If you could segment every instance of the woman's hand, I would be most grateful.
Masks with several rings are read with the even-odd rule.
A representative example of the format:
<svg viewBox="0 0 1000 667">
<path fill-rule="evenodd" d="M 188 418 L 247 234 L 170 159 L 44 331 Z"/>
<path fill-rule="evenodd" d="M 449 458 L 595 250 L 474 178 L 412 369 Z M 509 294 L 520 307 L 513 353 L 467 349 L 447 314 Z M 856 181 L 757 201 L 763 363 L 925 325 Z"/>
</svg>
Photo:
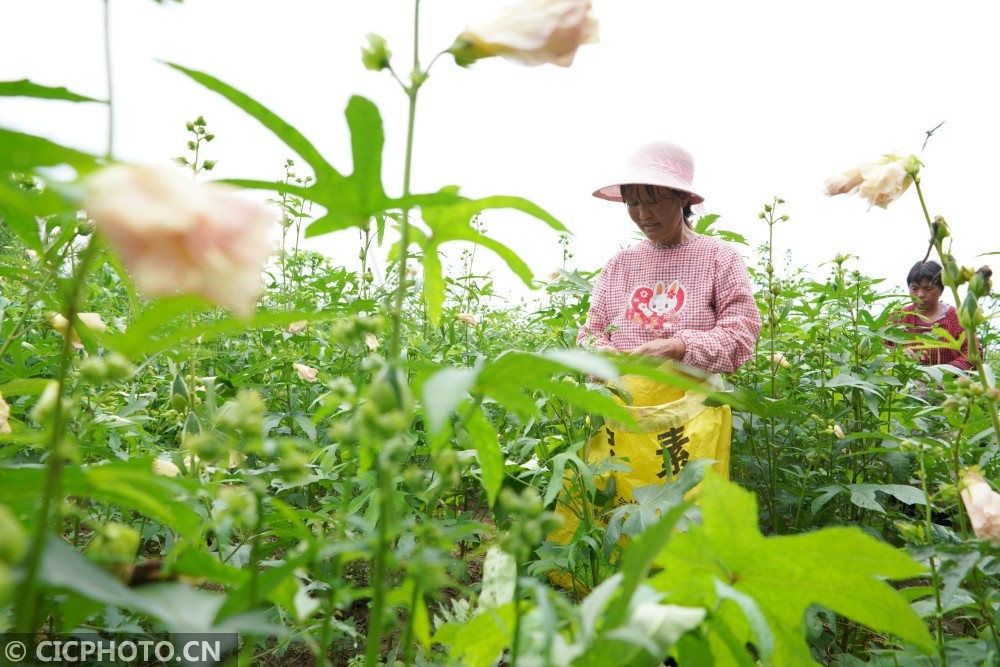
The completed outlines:
<svg viewBox="0 0 1000 667">
<path fill-rule="evenodd" d="M 682 360 L 685 354 L 686 348 L 684 341 L 680 338 L 675 337 L 667 339 L 657 339 L 643 344 L 631 351 L 632 354 L 637 354 L 680 361 Z"/>
</svg>

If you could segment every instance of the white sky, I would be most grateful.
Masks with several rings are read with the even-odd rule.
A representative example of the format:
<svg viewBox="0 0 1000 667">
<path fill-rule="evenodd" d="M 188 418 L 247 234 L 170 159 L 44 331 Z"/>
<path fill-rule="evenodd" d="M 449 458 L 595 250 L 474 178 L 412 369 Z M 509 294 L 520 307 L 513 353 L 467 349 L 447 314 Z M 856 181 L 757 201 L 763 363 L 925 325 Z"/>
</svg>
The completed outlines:
<svg viewBox="0 0 1000 667">
<path fill-rule="evenodd" d="M 546 208 L 574 231 L 572 268 L 597 269 L 618 247 L 632 243 L 634 229 L 623 208 L 589 196 L 640 143 L 668 138 L 687 147 L 696 157 L 695 189 L 706 198 L 706 212 L 722 214 L 717 226 L 744 234 L 757 246 L 768 232 L 756 213 L 777 194 L 791 220 L 776 229 L 776 251 L 792 250 L 792 264 L 826 274 L 819 265 L 840 252 L 861 256 L 853 266 L 900 289 L 908 267 L 926 251 L 926 229 L 914 189 L 884 212 L 855 197 L 826 198 L 821 192 L 824 179 L 885 152 L 919 152 L 926 131 L 945 120 L 921 156 L 926 164 L 923 183 L 931 213 L 945 215 L 956 237 L 955 253 L 961 263 L 977 266 L 991 260 L 974 255 L 1000 249 L 1000 231 L 993 208 L 1000 149 L 997 103 L 1000 11 L 992 1 L 844 0 L 839 2 L 707 0 L 594 0 L 602 43 L 581 49 L 572 68 L 524 68 L 494 57 L 463 71 L 448 56 L 439 59 L 419 99 L 412 189 L 423 192 L 458 183 L 466 196 L 521 195 Z M 383 114 L 387 139 L 383 177 L 388 193 L 400 193 L 405 131 L 405 98 L 388 74 L 365 71 L 358 55 L 369 31 L 386 37 L 401 75 L 411 70 L 412 0 L 192 0 L 160 6 L 151 0 L 111 0 L 116 103 L 116 158 L 158 163 L 185 152 L 185 121 L 204 114 L 216 138 L 206 156 L 220 160 L 214 176 L 279 179 L 290 152 L 263 127 L 221 98 L 159 62 L 168 60 L 212 74 L 254 97 L 302 131 L 337 168 L 350 173 L 349 138 L 343 111 L 352 93 L 373 99 Z M 105 96 L 101 0 L 0 0 L 0 81 L 25 78 L 97 97 Z M 0 98 L 0 126 L 36 133 L 100 154 L 106 142 L 106 112 L 98 106 Z M 489 213 L 483 217 L 490 233 L 518 251 L 543 279 L 562 261 L 556 234 L 540 222 L 519 214 Z M 423 0 L 421 46 L 423 64 L 449 45 L 470 19 L 502 1 Z M 357 257 L 357 232 L 349 230 L 324 239 L 323 247 L 352 267 Z M 493 273 L 503 287 L 516 285 L 507 270 L 498 268 Z M 448 255 L 456 265 L 461 248 L 453 248 Z"/>
</svg>

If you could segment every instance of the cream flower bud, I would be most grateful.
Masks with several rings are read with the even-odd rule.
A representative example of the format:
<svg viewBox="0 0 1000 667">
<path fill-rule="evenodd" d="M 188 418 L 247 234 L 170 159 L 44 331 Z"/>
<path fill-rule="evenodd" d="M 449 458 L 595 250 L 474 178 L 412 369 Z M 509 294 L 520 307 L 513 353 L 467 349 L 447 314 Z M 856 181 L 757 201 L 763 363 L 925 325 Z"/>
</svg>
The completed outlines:
<svg viewBox="0 0 1000 667">
<path fill-rule="evenodd" d="M 10 411 L 9 405 L 4 400 L 2 394 L 0 394 L 0 434 L 8 434 L 12 432 L 12 429 L 9 423 Z"/>
<path fill-rule="evenodd" d="M 56 313 L 51 316 L 50 323 L 51 327 L 65 337 L 70 331 L 70 341 L 73 348 L 78 350 L 84 347 L 82 342 L 79 336 L 71 326 L 69 322 L 63 315 Z M 87 328 L 97 332 L 103 332 L 107 331 L 107 326 L 99 313 L 77 313 L 77 317 Z"/>
<path fill-rule="evenodd" d="M 960 494 L 970 519 L 976 537 L 983 540 L 988 540 L 994 544 L 1000 545 L 1000 496 L 983 477 L 975 473 L 967 473 L 964 478 L 963 487 Z"/>
<path fill-rule="evenodd" d="M 839 424 L 833 425 L 833 434 L 839 439 L 843 439 L 846 435 Z"/>
<path fill-rule="evenodd" d="M 240 197 L 238 189 L 216 184 L 197 184 L 174 169 L 165 167 L 115 165 L 96 172 L 86 180 L 88 192 L 83 205 L 93 218 L 97 229 L 118 252 L 140 291 L 150 296 L 184 293 L 197 294 L 242 316 L 250 315 L 263 288 L 261 274 L 263 265 L 272 251 L 271 233 L 278 217 L 263 206 Z"/>
<path fill-rule="evenodd" d="M 296 334 L 300 333 L 306 329 L 308 325 L 308 320 L 302 320 L 291 323 L 288 327 L 287 331 L 292 334 Z"/>
<path fill-rule="evenodd" d="M 507 8 L 491 20 L 472 25 L 461 34 L 449 50 L 459 66 L 466 66 L 479 59 L 495 56 L 500 56 L 520 64 L 534 66 L 548 63 L 569 67 L 580 45 L 598 42 L 597 21 L 591 13 L 591 0 L 526 0 Z"/>
<path fill-rule="evenodd" d="M 768 359 L 771 364 L 778 366 L 782 368 L 790 368 L 791 364 L 787 360 L 781 351 L 774 354 L 769 356 Z"/>
<path fill-rule="evenodd" d="M 477 318 L 473 314 L 465 313 L 459 313 L 454 316 L 457 321 L 463 322 L 471 326 L 477 326 L 478 324 Z"/>
<path fill-rule="evenodd" d="M 152 468 L 154 473 L 162 476 L 173 477 L 177 477 L 181 475 L 181 471 L 179 467 L 170 460 L 162 459 L 153 459 Z"/>
<path fill-rule="evenodd" d="M 315 382 L 317 376 L 318 370 L 300 363 L 293 364 L 293 368 L 297 373 L 300 379 L 309 382 Z"/>
<path fill-rule="evenodd" d="M 363 340 L 365 344 L 371 351 L 375 351 L 378 349 L 379 345 L 377 337 L 373 333 L 369 332 L 364 332 L 362 336 Z"/>
</svg>

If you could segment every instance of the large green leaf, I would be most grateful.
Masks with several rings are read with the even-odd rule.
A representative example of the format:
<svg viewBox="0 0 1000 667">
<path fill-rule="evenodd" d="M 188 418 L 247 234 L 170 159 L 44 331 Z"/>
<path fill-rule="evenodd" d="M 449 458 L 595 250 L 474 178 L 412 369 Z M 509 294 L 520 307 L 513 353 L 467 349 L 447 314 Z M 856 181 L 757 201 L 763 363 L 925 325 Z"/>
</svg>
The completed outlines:
<svg viewBox="0 0 1000 667">
<path fill-rule="evenodd" d="M 556 219 L 538 206 L 523 198 L 507 196 L 493 196 L 476 200 L 471 200 L 458 197 L 445 203 L 433 204 L 424 204 L 421 208 L 422 219 L 432 232 L 428 235 L 414 235 L 413 239 L 420 246 L 425 258 L 437 258 L 440 246 L 447 242 L 462 241 L 481 245 L 497 254 L 526 285 L 532 286 L 534 276 L 531 270 L 514 250 L 476 230 L 472 223 L 475 216 L 488 209 L 511 208 L 523 211 L 543 221 L 555 230 L 566 231 L 565 227 Z M 424 269 L 424 293 L 428 306 L 428 314 L 434 322 L 439 321 L 442 311 L 444 285 L 439 260 L 428 264 L 425 260 Z"/>
<path fill-rule="evenodd" d="M 582 385 L 555 380 L 553 376 L 570 372 L 587 373 L 604 378 L 611 378 L 617 375 L 615 364 L 607 359 L 580 351 L 562 350 L 550 350 L 540 353 L 508 351 L 492 361 L 467 369 L 445 368 L 437 371 L 423 382 L 422 391 L 423 407 L 430 432 L 437 437 L 446 431 L 448 417 L 464 402 L 470 393 L 490 397 L 525 419 L 536 413 L 537 408 L 531 394 L 540 390 L 586 411 L 608 415 L 627 424 L 634 423 L 628 411 L 608 395 L 587 389 Z"/>
<path fill-rule="evenodd" d="M 504 474 L 504 465 L 505 459 L 499 445 L 497 432 L 481 408 L 477 407 L 471 416 L 464 422 L 473 446 L 476 451 L 481 471 L 481 481 L 490 507 L 493 507 L 502 485 Z"/>
<path fill-rule="evenodd" d="M 831 528 L 803 535 L 764 537 L 757 527 L 757 509 L 753 495 L 709 472 L 699 495 L 704 524 L 677 536 L 656 561 L 664 570 L 652 579 L 653 586 L 672 593 L 672 601 L 713 606 L 718 602 L 717 580 L 752 599 L 766 618 L 774 635 L 774 664 L 814 664 L 804 637 L 804 612 L 811 604 L 820 604 L 877 631 L 892 634 L 911 642 L 927 653 L 934 648 L 928 630 L 903 597 L 883 580 L 921 576 L 925 569 L 902 552 L 873 539 L 856 528 Z M 755 642 L 746 620 L 731 619 L 728 628 L 746 628 L 746 635 L 739 638 L 741 642 Z M 727 615 L 742 613 L 738 605 L 722 605 L 719 618 L 725 620 Z"/>
<path fill-rule="evenodd" d="M 299 131 L 254 99 L 213 76 L 174 64 L 168 65 L 221 95 L 259 121 L 301 157 L 313 169 L 315 181 L 307 187 L 247 179 L 236 179 L 229 182 L 245 187 L 280 191 L 310 200 L 323 207 L 327 213 L 307 225 L 306 236 L 311 237 L 354 226 L 367 225 L 372 218 L 385 218 L 392 211 L 420 208 L 424 223 L 430 228 L 431 234 L 413 234 L 412 241 L 420 245 L 425 257 L 425 289 L 429 313 L 433 321 L 440 319 L 443 290 L 440 261 L 436 260 L 439 247 L 446 242 L 461 241 L 479 244 L 499 255 L 526 284 L 531 285 L 533 278 L 531 270 L 515 251 L 477 231 L 471 224 L 473 217 L 484 210 L 496 208 L 512 208 L 536 217 L 557 231 L 566 231 L 565 226 L 536 204 L 520 197 L 496 196 L 473 200 L 458 196 L 457 188 L 447 187 L 436 193 L 416 194 L 393 200 L 386 195 L 381 177 L 384 134 L 380 113 L 374 103 L 362 97 L 351 97 L 345 113 L 351 137 L 354 172 L 349 177 L 339 173 Z"/>
<path fill-rule="evenodd" d="M 93 98 L 74 93 L 63 87 L 50 87 L 34 83 L 26 79 L 14 81 L 0 81 L 0 96 L 17 96 L 77 102 L 92 102 L 107 103 L 106 101 Z"/>
<path fill-rule="evenodd" d="M 63 492 L 69 495 L 111 503 L 147 516 L 175 529 L 181 535 L 196 537 L 200 536 L 201 518 L 191 507 L 177 501 L 177 495 L 189 493 L 181 481 L 157 475 L 152 471 L 152 461 L 148 459 L 133 459 L 126 462 L 113 462 L 106 465 L 84 467 L 67 465 L 62 474 Z M 47 470 L 40 466 L 18 466 L 14 467 L 0 467 L 0 501 L 17 508 L 20 513 L 30 513 L 45 486 Z"/>
<path fill-rule="evenodd" d="M 440 627 L 433 637 L 433 641 L 449 647 L 448 654 L 468 667 L 487 667 L 495 662 L 512 638 L 515 609 L 513 602 L 500 607 L 487 609 L 464 624 L 446 623 Z"/>
<path fill-rule="evenodd" d="M 49 167 L 63 165 L 68 165 L 81 174 L 87 173 L 100 166 L 97 158 L 90 154 L 60 145 L 45 138 L 0 128 L 0 144 L 3 148 L 0 152 L 0 172 L 29 173 L 39 167 Z"/>
<path fill-rule="evenodd" d="M 326 214 L 310 223 L 306 230 L 306 236 L 314 236 L 336 230 L 366 224 L 369 219 L 391 207 L 381 184 L 381 156 L 384 140 L 381 118 L 376 106 L 368 100 L 360 97 L 352 97 L 347 108 L 346 115 L 351 134 L 354 174 L 346 176 L 337 171 L 298 130 L 251 97 L 211 75 L 168 63 L 173 68 L 213 91 L 218 93 L 259 121 L 305 161 L 313 171 L 315 181 L 308 187 L 292 186 L 274 182 L 243 179 L 230 182 L 249 188 L 257 188 L 291 193 L 319 204 L 326 210 Z"/>
<path fill-rule="evenodd" d="M 142 613 L 160 621 L 170 632 L 239 632 L 272 635 L 284 633 L 284 629 L 269 622 L 262 614 L 246 614 L 216 623 L 215 618 L 226 597 L 177 583 L 150 584 L 137 588 L 129 588 L 105 570 L 90 562 L 68 544 L 53 535 L 47 541 L 40 573 L 40 579 L 45 588 L 69 592 L 80 597 Z"/>
</svg>

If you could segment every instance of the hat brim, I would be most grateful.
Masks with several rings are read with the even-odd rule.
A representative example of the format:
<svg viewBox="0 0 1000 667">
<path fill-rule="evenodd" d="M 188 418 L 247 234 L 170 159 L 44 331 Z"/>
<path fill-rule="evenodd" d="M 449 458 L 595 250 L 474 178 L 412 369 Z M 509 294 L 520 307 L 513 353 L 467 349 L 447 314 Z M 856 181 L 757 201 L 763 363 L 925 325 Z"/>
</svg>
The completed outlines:
<svg viewBox="0 0 1000 667">
<path fill-rule="evenodd" d="M 704 198 L 691 190 L 688 183 L 661 171 L 647 168 L 630 168 L 610 185 L 599 188 L 593 192 L 593 196 L 609 201 L 622 202 L 621 185 L 630 184 L 658 186 L 680 191 L 690 195 L 690 205 L 704 203 Z"/>
</svg>

